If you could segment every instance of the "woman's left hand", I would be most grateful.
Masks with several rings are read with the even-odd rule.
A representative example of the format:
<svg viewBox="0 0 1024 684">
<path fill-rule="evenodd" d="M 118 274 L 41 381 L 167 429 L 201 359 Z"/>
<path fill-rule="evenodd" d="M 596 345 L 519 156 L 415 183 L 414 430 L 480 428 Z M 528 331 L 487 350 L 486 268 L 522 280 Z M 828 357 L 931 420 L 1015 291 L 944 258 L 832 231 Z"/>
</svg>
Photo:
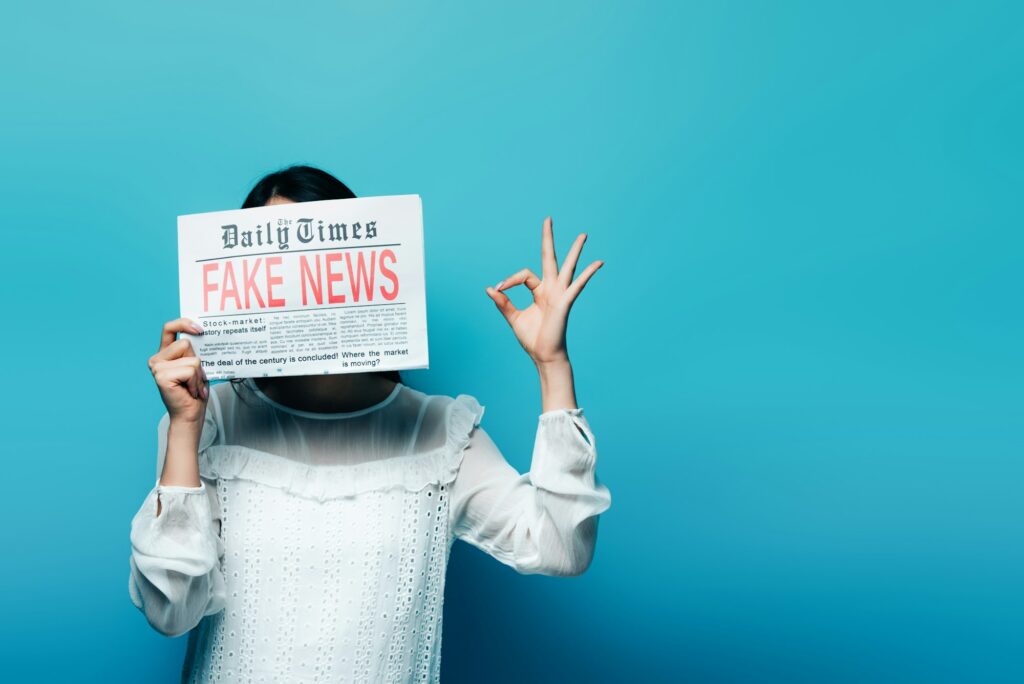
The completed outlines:
<svg viewBox="0 0 1024 684">
<path fill-rule="evenodd" d="M 524 268 L 492 287 L 487 287 L 486 291 L 510 325 L 523 348 L 538 365 L 568 360 L 565 335 L 569 310 L 592 275 L 604 264 L 603 260 L 593 261 L 574 281 L 575 267 L 587 236 L 584 232 L 578 235 L 560 269 L 555 256 L 552 220 L 549 216 L 543 223 L 542 248 L 542 278 L 538 278 L 529 268 Z M 525 309 L 519 311 L 502 291 L 519 284 L 524 284 L 532 291 L 534 302 Z"/>
</svg>

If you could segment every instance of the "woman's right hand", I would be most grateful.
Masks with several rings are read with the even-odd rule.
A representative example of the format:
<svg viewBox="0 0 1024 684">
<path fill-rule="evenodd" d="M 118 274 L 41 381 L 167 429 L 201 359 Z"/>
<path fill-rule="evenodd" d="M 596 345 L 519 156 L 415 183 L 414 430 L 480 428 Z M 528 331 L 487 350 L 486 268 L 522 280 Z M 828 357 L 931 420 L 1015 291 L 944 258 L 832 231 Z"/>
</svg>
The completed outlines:
<svg viewBox="0 0 1024 684">
<path fill-rule="evenodd" d="M 202 334 L 203 330 L 195 321 L 185 318 L 168 321 L 163 327 L 160 348 L 149 360 L 149 366 L 168 412 L 171 421 L 199 423 L 204 419 L 206 406 L 209 395 L 208 378 L 188 338 L 175 339 L 178 332 Z"/>
</svg>

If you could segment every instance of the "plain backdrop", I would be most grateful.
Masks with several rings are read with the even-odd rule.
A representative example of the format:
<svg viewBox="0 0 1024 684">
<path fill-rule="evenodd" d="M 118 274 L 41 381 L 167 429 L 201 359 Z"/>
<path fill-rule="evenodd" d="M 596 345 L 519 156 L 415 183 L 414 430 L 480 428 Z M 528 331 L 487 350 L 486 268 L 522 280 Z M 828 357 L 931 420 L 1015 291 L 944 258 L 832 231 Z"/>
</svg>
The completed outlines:
<svg viewBox="0 0 1024 684">
<path fill-rule="evenodd" d="M 519 471 L 528 470 L 540 403 L 536 373 L 483 288 L 526 266 L 540 271 L 541 220 L 552 214 L 560 260 L 579 231 L 590 234 L 580 264 L 606 260 L 571 311 L 568 340 L 580 401 L 597 435 L 598 475 L 613 493 L 591 570 L 577 578 L 522 576 L 462 542 L 453 551 L 445 603 L 443 670 L 447 682 L 1018 682 L 1024 680 L 1022 504 L 1021 227 L 1024 13 L 1012 2 L 570 2 L 508 3 L 24 3 L 4 9 L 0 44 L 0 180 L 4 302 L 2 654 L 5 681 L 175 682 L 186 644 L 153 631 L 128 599 L 129 522 L 153 483 L 160 400 L 146 365 L 164 321 L 177 316 L 176 215 L 238 207 L 258 176 L 292 162 L 314 163 L 338 175 L 360 195 L 419 193 L 424 201 L 431 368 L 405 374 L 407 384 L 432 393 L 472 393 L 488 408 L 484 425 Z"/>
</svg>

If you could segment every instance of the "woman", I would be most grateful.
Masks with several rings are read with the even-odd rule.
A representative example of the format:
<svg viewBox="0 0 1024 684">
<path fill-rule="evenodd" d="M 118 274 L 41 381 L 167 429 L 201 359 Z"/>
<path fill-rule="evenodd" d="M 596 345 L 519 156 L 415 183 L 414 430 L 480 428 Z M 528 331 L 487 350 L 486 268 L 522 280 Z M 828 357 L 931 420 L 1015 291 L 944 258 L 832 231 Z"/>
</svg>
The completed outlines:
<svg viewBox="0 0 1024 684">
<path fill-rule="evenodd" d="M 526 268 L 486 290 L 539 370 L 542 399 L 530 472 L 521 476 L 507 461 L 480 424 L 485 408 L 472 396 L 427 395 L 404 384 L 397 372 L 238 379 L 211 386 L 187 338 L 175 339 L 178 332 L 203 333 L 195 322 L 181 318 L 164 324 L 160 349 L 148 362 L 167 411 L 158 425 L 157 481 L 132 521 L 129 594 L 153 628 L 170 637 L 190 632 L 182 681 L 439 681 L 445 571 L 452 542 L 461 538 L 522 573 L 573 576 L 590 565 L 596 540 L 598 515 L 610 507 L 610 492 L 595 476 L 596 442 L 581 408 L 577 407 L 565 339 L 567 314 L 584 285 L 603 262 L 594 262 L 572 280 L 586 234 L 579 234 L 560 269 L 555 258 L 551 219 L 542 228 L 542 278 Z M 355 197 L 345 185 L 325 171 L 297 165 L 266 176 L 253 189 L 242 207 Z M 502 291 L 522 283 L 533 292 L 534 304 L 518 311 Z"/>
</svg>

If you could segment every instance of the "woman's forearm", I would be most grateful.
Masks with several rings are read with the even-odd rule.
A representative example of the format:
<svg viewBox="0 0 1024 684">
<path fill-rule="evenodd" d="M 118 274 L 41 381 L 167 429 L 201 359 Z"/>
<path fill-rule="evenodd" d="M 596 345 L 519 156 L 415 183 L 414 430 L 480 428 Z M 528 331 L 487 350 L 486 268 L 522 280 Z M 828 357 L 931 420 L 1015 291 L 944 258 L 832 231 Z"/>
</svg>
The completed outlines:
<svg viewBox="0 0 1024 684">
<path fill-rule="evenodd" d="M 198 448 L 202 432 L 202 422 L 172 420 L 168 428 L 166 457 L 159 482 L 160 485 L 170 486 L 201 487 L 198 464 Z M 157 516 L 160 512 L 159 496 L 158 498 Z"/>
<path fill-rule="evenodd" d="M 560 409 L 572 409 L 577 408 L 574 386 L 573 372 L 570 361 L 566 358 L 563 360 L 537 363 L 542 395 L 542 412 Z"/>
</svg>

